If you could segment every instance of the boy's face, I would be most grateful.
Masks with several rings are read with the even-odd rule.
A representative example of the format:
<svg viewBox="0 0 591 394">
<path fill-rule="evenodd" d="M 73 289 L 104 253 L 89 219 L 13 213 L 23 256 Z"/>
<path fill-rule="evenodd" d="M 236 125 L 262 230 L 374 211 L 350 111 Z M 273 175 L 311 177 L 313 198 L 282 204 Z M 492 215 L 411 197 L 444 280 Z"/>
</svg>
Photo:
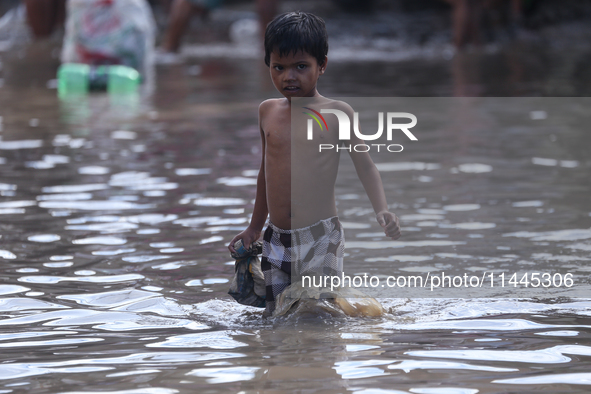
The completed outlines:
<svg viewBox="0 0 591 394">
<path fill-rule="evenodd" d="M 278 51 L 273 51 L 270 55 L 270 72 L 273 83 L 277 90 L 289 100 L 291 101 L 291 97 L 312 97 L 317 95 L 316 87 L 319 76 L 323 74 L 325 70 L 327 61 L 326 57 L 323 64 L 319 65 L 316 58 L 304 51 L 300 51 L 279 57 Z"/>
</svg>

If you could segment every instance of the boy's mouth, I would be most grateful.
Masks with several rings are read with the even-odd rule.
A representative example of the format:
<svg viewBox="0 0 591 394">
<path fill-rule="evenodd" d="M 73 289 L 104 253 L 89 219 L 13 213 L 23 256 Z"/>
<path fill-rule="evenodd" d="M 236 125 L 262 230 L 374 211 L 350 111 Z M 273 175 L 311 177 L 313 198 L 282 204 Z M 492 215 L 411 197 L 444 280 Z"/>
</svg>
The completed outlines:
<svg viewBox="0 0 591 394">
<path fill-rule="evenodd" d="M 284 90 L 290 92 L 294 92 L 300 89 L 298 88 L 300 87 L 294 86 L 288 86 L 284 88 Z"/>
</svg>

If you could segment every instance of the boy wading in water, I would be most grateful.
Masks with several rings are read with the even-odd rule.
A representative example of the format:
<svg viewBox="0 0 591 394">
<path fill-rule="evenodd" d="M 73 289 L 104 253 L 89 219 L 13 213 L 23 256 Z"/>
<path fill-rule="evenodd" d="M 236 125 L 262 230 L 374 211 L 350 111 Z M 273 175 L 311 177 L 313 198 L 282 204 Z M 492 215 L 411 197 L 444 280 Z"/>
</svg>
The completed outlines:
<svg viewBox="0 0 591 394">
<path fill-rule="evenodd" d="M 263 237 L 263 248 L 261 264 L 265 279 L 266 291 L 266 315 L 272 315 L 278 295 L 291 283 L 292 277 L 307 275 L 340 275 L 343 271 L 344 235 L 337 214 L 334 191 L 339 161 L 339 151 L 322 152 L 308 140 L 305 124 L 292 130 L 292 98 L 309 97 L 316 109 L 329 108 L 344 111 L 353 120 L 353 110 L 348 104 L 322 97 L 317 90 L 317 79 L 325 72 L 327 64 L 328 38 L 324 22 L 321 18 L 305 12 L 291 12 L 276 17 L 267 27 L 265 35 L 265 58 L 274 86 L 285 98 L 265 100 L 259 107 L 259 125 L 262 142 L 262 159 L 257 181 L 256 197 L 250 225 L 232 239 L 228 248 L 234 253 L 234 243 L 241 238 L 245 247 L 258 239 L 269 215 L 269 223 Z M 398 218 L 389 211 L 381 179 L 369 153 L 351 150 L 350 154 L 358 176 L 372 204 L 377 220 L 387 236 L 395 240 L 400 237 Z M 317 134 L 318 140 L 325 144 L 352 146 L 365 143 L 352 133 L 351 140 L 339 142 L 337 118 L 327 115 L 327 129 Z"/>
</svg>

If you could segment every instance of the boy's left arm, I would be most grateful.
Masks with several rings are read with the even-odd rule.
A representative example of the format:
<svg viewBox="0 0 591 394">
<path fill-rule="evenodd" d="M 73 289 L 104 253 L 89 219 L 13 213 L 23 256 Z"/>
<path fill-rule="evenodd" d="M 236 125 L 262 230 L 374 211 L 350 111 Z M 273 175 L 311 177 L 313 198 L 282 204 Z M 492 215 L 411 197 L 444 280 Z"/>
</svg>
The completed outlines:
<svg viewBox="0 0 591 394">
<path fill-rule="evenodd" d="M 398 216 L 388 210 L 386 198 L 380 174 L 372 160 L 368 152 L 352 152 L 350 154 L 358 176 L 361 181 L 374 209 L 378 223 L 382 226 L 386 235 L 394 240 L 398 239 L 401 235 Z M 364 143 L 360 139 L 359 142 L 355 141 L 351 141 L 352 146 L 358 143 Z"/>
</svg>

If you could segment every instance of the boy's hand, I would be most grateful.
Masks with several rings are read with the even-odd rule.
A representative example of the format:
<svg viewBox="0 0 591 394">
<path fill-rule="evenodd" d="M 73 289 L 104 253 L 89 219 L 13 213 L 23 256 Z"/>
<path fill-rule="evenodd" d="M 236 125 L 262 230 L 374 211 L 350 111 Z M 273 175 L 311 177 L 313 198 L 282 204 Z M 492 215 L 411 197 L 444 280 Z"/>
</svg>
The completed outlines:
<svg viewBox="0 0 591 394">
<path fill-rule="evenodd" d="M 259 239 L 260 235 L 261 235 L 261 231 L 255 230 L 249 227 L 234 237 L 229 243 L 228 248 L 230 252 L 235 253 L 234 244 L 240 239 L 242 239 L 243 244 L 246 249 L 250 249 L 251 244 Z"/>
<path fill-rule="evenodd" d="M 400 238 L 401 234 L 398 217 L 394 214 L 388 211 L 382 211 L 376 214 L 376 218 L 378 222 L 382 227 L 386 235 L 394 240 Z"/>
</svg>

